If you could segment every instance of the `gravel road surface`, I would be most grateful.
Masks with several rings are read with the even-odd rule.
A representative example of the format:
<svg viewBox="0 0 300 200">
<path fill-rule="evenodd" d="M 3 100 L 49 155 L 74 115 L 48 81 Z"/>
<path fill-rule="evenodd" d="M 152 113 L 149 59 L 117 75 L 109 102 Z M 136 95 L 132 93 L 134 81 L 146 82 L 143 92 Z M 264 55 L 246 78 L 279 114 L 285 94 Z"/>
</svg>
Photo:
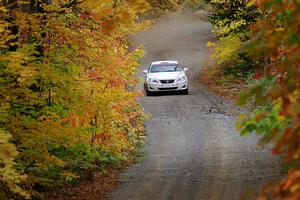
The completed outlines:
<svg viewBox="0 0 300 200">
<path fill-rule="evenodd" d="M 280 173 L 280 168 L 277 160 L 271 155 L 270 148 L 262 149 L 256 146 L 257 140 L 256 136 L 242 137 L 234 130 L 234 125 L 239 109 L 231 103 L 207 91 L 198 81 L 198 75 L 208 56 L 206 43 L 211 39 L 211 25 L 190 14 L 176 14 L 160 18 L 156 24 L 149 29 L 138 34 L 133 39 L 133 45 L 143 44 L 147 52 L 140 70 L 146 69 L 151 61 L 170 59 L 178 60 L 183 66 L 189 68 L 188 74 L 190 81 L 190 95 L 167 94 L 150 97 L 142 97 L 141 102 L 147 112 L 152 113 L 152 118 L 146 122 L 147 139 L 146 152 L 143 162 L 139 163 L 124 170 L 120 177 L 120 185 L 115 191 L 108 195 L 108 199 L 115 200 L 191 200 L 195 199 L 212 200 L 234 200 L 244 196 L 251 199 L 260 186 L 278 177 Z"/>
</svg>

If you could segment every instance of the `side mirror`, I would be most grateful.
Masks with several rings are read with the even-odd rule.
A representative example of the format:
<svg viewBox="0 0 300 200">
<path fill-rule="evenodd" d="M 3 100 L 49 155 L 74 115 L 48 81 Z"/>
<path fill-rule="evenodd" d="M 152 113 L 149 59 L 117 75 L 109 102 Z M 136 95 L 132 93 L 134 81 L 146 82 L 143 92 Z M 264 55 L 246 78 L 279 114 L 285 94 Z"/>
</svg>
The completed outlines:
<svg viewBox="0 0 300 200">
<path fill-rule="evenodd" d="M 185 73 L 187 70 L 188 72 L 188 68 L 184 68 Z"/>
<path fill-rule="evenodd" d="M 143 70 L 143 73 L 146 74 L 149 72 L 147 70 Z"/>
</svg>

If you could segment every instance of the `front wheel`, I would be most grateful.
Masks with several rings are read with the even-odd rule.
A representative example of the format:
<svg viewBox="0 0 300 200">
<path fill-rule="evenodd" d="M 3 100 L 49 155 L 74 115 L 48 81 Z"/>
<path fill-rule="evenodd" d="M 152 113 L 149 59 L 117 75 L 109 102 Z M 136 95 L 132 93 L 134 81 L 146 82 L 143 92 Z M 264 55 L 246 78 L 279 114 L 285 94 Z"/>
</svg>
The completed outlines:
<svg viewBox="0 0 300 200">
<path fill-rule="evenodd" d="M 153 93 L 147 90 L 146 91 L 146 95 L 148 96 L 152 96 L 153 94 Z"/>
<path fill-rule="evenodd" d="M 148 88 L 146 84 L 144 86 L 144 90 L 146 94 L 146 96 L 152 96 L 153 93 L 150 91 L 149 92 Z"/>
<path fill-rule="evenodd" d="M 189 94 L 189 92 L 188 88 L 184 90 L 183 89 L 182 94 L 187 95 Z"/>
</svg>

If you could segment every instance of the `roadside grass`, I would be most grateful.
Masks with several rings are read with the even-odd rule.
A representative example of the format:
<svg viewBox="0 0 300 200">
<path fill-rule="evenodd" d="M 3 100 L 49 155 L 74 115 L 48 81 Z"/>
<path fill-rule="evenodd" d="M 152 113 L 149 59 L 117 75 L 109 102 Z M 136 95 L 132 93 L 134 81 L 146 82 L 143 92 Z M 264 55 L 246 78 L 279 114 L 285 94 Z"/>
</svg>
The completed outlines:
<svg viewBox="0 0 300 200">
<path fill-rule="evenodd" d="M 241 91 L 243 91 L 247 89 L 247 80 L 246 78 L 238 77 L 235 76 L 230 74 L 224 74 L 223 70 L 224 69 L 211 61 L 207 61 L 199 75 L 199 78 L 202 83 L 211 91 L 227 99 L 232 101 L 236 101 L 238 98 Z"/>
<path fill-rule="evenodd" d="M 287 174 L 289 170 L 296 168 L 298 165 L 299 167 L 300 161 L 300 159 L 297 159 L 292 161 L 288 163 L 285 163 L 283 159 L 284 158 L 281 158 L 282 160 L 280 167 L 281 165 L 281 171 L 285 174 Z"/>
<path fill-rule="evenodd" d="M 139 144 L 135 151 L 131 152 L 130 159 L 126 162 L 121 163 L 118 167 L 113 166 L 109 167 L 101 172 L 93 171 L 91 175 L 87 177 L 81 179 L 71 184 L 49 188 L 42 198 L 44 200 L 94 200 L 105 199 L 106 195 L 113 191 L 117 186 L 120 180 L 121 171 L 134 164 L 143 162 L 147 155 L 145 147 L 145 142 Z"/>
<path fill-rule="evenodd" d="M 108 160 L 106 165 L 100 169 L 89 169 L 88 172 L 81 176 L 80 179 L 69 182 L 66 184 L 57 184 L 50 187 L 42 194 L 42 200 L 95 200 L 104 199 L 106 195 L 114 190 L 117 186 L 119 182 L 119 176 L 122 170 L 134 164 L 143 162 L 145 158 L 146 146 L 145 148 L 146 130 L 144 125 L 144 121 L 150 118 L 150 114 L 143 112 L 142 116 L 140 116 L 136 119 L 138 124 L 136 127 L 136 133 L 128 133 L 129 137 L 129 141 L 133 143 L 133 145 L 131 149 L 124 150 L 123 154 L 126 156 L 126 159 L 121 159 L 116 158 L 112 160 Z M 111 162 L 113 161 L 117 163 Z"/>
<path fill-rule="evenodd" d="M 146 144 L 143 144 L 143 145 L 138 148 L 140 149 L 138 149 L 135 157 L 133 163 L 143 163 L 149 156 L 146 146 Z"/>
<path fill-rule="evenodd" d="M 119 170 L 115 169 L 110 169 L 103 173 L 98 173 L 94 175 L 92 179 L 86 180 L 81 180 L 75 184 L 73 185 L 65 185 L 61 187 L 55 189 L 45 195 L 42 199 L 45 200 L 97 200 L 105 198 L 106 194 L 114 190 L 118 184 Z"/>
</svg>

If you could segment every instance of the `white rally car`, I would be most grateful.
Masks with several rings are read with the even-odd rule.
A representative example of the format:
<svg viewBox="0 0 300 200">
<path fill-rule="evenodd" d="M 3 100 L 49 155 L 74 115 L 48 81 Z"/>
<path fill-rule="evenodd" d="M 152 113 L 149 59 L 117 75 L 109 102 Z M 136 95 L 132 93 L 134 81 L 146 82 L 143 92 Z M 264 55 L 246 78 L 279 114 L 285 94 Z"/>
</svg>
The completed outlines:
<svg viewBox="0 0 300 200">
<path fill-rule="evenodd" d="M 188 79 L 185 72 L 189 69 L 187 68 L 182 68 L 177 61 L 156 61 L 151 63 L 148 69 L 149 70 L 144 70 L 142 71 L 146 74 L 144 87 L 147 95 L 148 96 L 156 92 L 167 91 L 181 91 L 185 94 L 188 94 Z"/>
</svg>

